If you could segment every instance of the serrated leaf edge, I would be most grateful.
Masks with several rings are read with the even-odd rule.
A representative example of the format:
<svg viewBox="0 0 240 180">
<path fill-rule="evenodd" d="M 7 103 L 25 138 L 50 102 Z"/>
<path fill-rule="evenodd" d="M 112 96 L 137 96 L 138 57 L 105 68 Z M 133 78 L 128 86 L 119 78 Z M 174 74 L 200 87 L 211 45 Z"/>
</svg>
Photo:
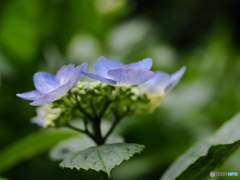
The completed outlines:
<svg viewBox="0 0 240 180">
<path fill-rule="evenodd" d="M 123 161 L 127 161 L 136 154 L 141 154 L 141 152 L 143 152 L 146 147 L 143 145 L 137 144 L 135 145 L 139 145 L 140 149 L 141 147 L 140 151 L 136 152 L 128 158 L 124 158 L 121 162 L 118 163 L 113 167 L 112 168 L 109 172 L 109 173 L 106 171 L 102 169 L 98 170 L 93 169 L 89 168 L 85 168 L 81 167 L 80 168 L 74 167 L 67 167 L 63 165 L 65 165 L 64 160 L 59 164 L 60 168 L 68 168 L 73 170 L 74 169 L 81 170 L 79 169 L 90 170 L 88 169 L 94 170 L 98 172 L 102 171 L 106 173 L 107 173 L 108 177 L 109 176 L 112 169 L 120 165 Z M 80 151 L 71 157 L 76 156 L 80 153 L 80 152 L 85 151 L 83 150 L 81 151 Z M 99 146 L 94 146 L 97 147 L 99 148 Z M 132 143 L 130 144 L 134 144 L 136 143 Z M 91 147 L 89 148 L 93 148 L 95 147 Z M 116 144 L 118 144 L 117 142 Z M 71 159 L 73 159 L 72 157 Z"/>
</svg>

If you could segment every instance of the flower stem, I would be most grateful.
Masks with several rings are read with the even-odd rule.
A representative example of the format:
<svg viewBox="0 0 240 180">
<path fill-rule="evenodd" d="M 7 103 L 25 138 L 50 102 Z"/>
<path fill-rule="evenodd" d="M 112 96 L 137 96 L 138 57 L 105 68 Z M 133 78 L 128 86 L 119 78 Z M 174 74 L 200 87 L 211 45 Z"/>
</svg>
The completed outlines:
<svg viewBox="0 0 240 180">
<path fill-rule="evenodd" d="M 93 114 L 93 115 L 96 119 L 97 116 L 97 112 L 95 106 L 93 102 L 93 100 L 91 100 L 90 104 Z"/>
<path fill-rule="evenodd" d="M 102 135 L 101 128 L 101 122 L 102 118 L 110 104 L 113 102 L 107 99 L 104 104 L 103 107 L 99 113 L 98 115 L 96 112 L 95 106 L 91 103 L 92 109 L 94 113 L 95 111 L 94 118 L 92 121 L 92 123 L 94 134 L 94 139 L 95 143 L 99 146 L 104 144 L 105 143 L 105 139 Z"/>
<path fill-rule="evenodd" d="M 80 112 L 82 113 L 84 117 L 83 118 L 85 129 L 86 130 L 80 130 L 74 127 L 71 129 L 74 129 L 86 134 L 95 142 L 97 146 L 103 145 L 106 141 L 107 139 L 114 130 L 117 125 L 125 114 L 124 112 L 121 116 L 117 111 L 114 114 L 114 120 L 109 130 L 105 136 L 102 135 L 101 128 L 101 124 L 102 118 L 107 110 L 109 106 L 114 100 L 109 100 L 111 99 L 107 98 L 106 99 L 99 113 L 98 111 L 97 113 L 95 105 L 92 100 L 89 104 L 92 110 L 92 115 L 90 114 L 83 108 L 78 100 L 77 95 L 76 97 L 77 107 Z M 88 123 L 90 122 L 92 126 L 93 133 L 91 133 L 88 129 Z M 115 93 L 119 91 L 119 88 L 116 88 Z M 129 109 L 125 110 L 128 111 L 128 110 Z M 68 128 L 70 126 L 69 124 Z"/>
<path fill-rule="evenodd" d="M 109 136 L 113 131 L 118 123 L 120 122 L 121 118 L 117 116 L 116 115 L 113 123 L 106 135 L 105 135 L 103 139 L 104 143 L 105 143 L 105 142 Z"/>
<path fill-rule="evenodd" d="M 105 142 L 109 136 L 114 130 L 117 125 L 124 116 L 129 112 L 129 107 L 122 115 L 118 115 L 118 114 L 116 111 L 114 114 L 114 121 L 112 125 L 107 133 L 104 137 L 103 139 L 104 141 L 105 144 Z"/>
<path fill-rule="evenodd" d="M 94 133 L 95 137 L 94 135 L 95 139 L 95 143 L 99 146 L 104 144 L 104 143 L 101 131 L 101 119 L 97 118 L 94 120 L 93 127 Z"/>
<path fill-rule="evenodd" d="M 92 121 L 93 121 L 93 117 L 86 111 L 84 109 L 81 105 L 77 99 L 77 98 L 76 96 L 77 107 L 82 114 L 88 119 Z"/>
<path fill-rule="evenodd" d="M 83 130 L 79 128 L 77 128 L 68 123 L 67 125 L 66 123 L 66 127 L 67 127 L 76 131 L 83 133 L 87 135 L 94 141 L 95 141 L 95 139 L 93 135 L 87 130 Z"/>
<path fill-rule="evenodd" d="M 112 102 L 113 101 L 107 100 L 106 101 L 102 109 L 98 115 L 97 117 L 101 119 L 106 111 L 108 107 Z"/>
</svg>

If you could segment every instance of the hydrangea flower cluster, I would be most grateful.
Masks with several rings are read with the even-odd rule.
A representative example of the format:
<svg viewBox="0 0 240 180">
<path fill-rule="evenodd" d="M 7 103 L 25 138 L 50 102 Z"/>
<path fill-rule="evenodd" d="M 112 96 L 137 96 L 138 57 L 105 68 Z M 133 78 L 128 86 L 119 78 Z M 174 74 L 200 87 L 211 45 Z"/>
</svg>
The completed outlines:
<svg viewBox="0 0 240 180">
<path fill-rule="evenodd" d="M 97 74 L 87 73 L 89 72 L 84 72 L 82 73 L 89 77 L 100 81 L 111 85 L 120 86 L 128 86 L 140 84 L 145 82 L 151 78 L 154 74 L 153 72 L 148 70 L 152 67 L 152 59 L 148 58 L 141 60 L 141 61 L 125 65 L 118 61 L 106 58 L 107 57 L 100 57 L 97 61 L 94 66 L 94 70 L 95 70 Z"/>
<path fill-rule="evenodd" d="M 71 126 L 70 120 L 74 118 L 82 118 L 86 129 L 77 129 L 81 132 L 85 133 L 99 145 L 103 144 L 121 119 L 125 116 L 131 114 L 148 113 L 153 111 L 161 102 L 164 95 L 168 92 L 179 82 L 187 67 L 183 67 L 179 70 L 171 75 L 160 71 L 154 72 L 149 69 L 152 67 L 152 59 L 147 58 L 137 62 L 125 65 L 118 61 L 104 57 L 100 57 L 94 65 L 95 74 L 87 72 L 87 68 L 88 64 L 86 62 L 76 67 L 71 64 L 64 66 L 54 75 L 43 72 L 39 72 L 34 75 L 33 79 L 36 90 L 16 95 L 19 97 L 28 100 L 34 100 L 29 105 L 38 106 L 37 110 L 38 116 L 32 119 L 33 122 L 43 127 L 60 126 L 67 126 L 76 130 L 76 127 Z M 113 123 L 107 134 L 102 135 L 100 126 L 102 117 L 109 112 L 113 113 L 114 119 Z M 96 80 L 95 82 L 86 82 L 80 81 L 84 75 Z M 91 125 L 91 130 L 88 129 Z"/>
<path fill-rule="evenodd" d="M 179 70 L 171 75 L 168 74 L 160 71 L 156 71 L 154 76 L 150 79 L 144 83 L 139 85 L 140 89 L 144 92 L 152 96 L 158 97 L 162 97 L 163 96 L 173 88 L 179 81 L 185 72 L 186 71 L 186 67 L 184 66 Z"/>
<path fill-rule="evenodd" d="M 33 79 L 36 90 L 31 91 L 26 93 L 18 94 L 17 95 L 18 97 L 29 100 L 35 100 L 29 105 L 37 106 L 49 103 L 54 101 L 58 99 L 67 93 L 83 76 L 82 72 L 87 70 L 87 66 L 88 64 L 86 62 L 81 65 L 75 68 L 74 69 L 74 65 L 70 64 L 66 66 L 64 66 L 54 75 L 43 72 L 39 72 L 34 75 Z"/>
</svg>

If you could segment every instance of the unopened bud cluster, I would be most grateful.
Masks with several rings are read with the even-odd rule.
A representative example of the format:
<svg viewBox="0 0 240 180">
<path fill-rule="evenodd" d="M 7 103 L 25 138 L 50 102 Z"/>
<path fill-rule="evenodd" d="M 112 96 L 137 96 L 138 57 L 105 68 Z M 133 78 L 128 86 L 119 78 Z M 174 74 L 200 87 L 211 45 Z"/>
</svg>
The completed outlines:
<svg viewBox="0 0 240 180">
<path fill-rule="evenodd" d="M 61 126 L 65 125 L 68 121 L 76 117 L 80 117 L 84 118 L 85 114 L 78 110 L 80 108 L 88 114 L 99 116 L 106 105 L 105 113 L 110 113 L 110 112 L 125 116 L 135 114 L 143 114 L 150 113 L 162 102 L 162 97 L 152 97 L 140 91 L 139 86 L 122 87 L 118 87 L 109 85 L 98 81 L 92 82 L 87 82 L 79 81 L 74 88 L 73 88 L 64 96 L 58 100 L 39 107 L 37 111 L 38 116 L 34 118 L 34 122 L 45 127 Z"/>
</svg>

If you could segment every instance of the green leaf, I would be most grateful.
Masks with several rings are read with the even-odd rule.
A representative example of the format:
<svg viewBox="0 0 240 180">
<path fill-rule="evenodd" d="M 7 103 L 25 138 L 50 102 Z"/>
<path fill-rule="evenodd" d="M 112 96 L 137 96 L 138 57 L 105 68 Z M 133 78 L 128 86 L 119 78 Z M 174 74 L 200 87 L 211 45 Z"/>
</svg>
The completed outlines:
<svg viewBox="0 0 240 180">
<path fill-rule="evenodd" d="M 54 160 L 61 161 L 67 157 L 70 157 L 78 152 L 88 148 L 96 145 L 92 139 L 85 135 L 81 135 L 81 136 L 71 138 L 62 141 L 52 148 L 49 154 L 51 159 Z M 120 137 L 112 135 L 107 139 L 106 144 L 118 143 L 122 143 L 123 141 L 124 140 Z"/>
<path fill-rule="evenodd" d="M 79 135 L 79 134 L 73 131 L 65 130 L 53 130 L 51 131 L 46 131 L 38 132 L 34 134 L 32 134 L 16 142 L 8 147 L 4 150 L 0 152 L 0 161 L 1 159 L 0 168 L 0 173 L 10 168 L 24 160 L 31 158 L 47 150 L 61 140 L 65 139 Z"/>
<path fill-rule="evenodd" d="M 190 179 L 194 180 L 203 179 L 210 176 L 210 172 L 219 167 L 240 147 L 240 133 L 239 129 L 240 125 L 240 112 L 233 118 L 227 122 L 212 136 L 204 139 L 200 141 L 190 148 L 188 151 L 175 161 L 162 177 L 161 180 L 177 179 L 178 180 L 186 179 Z"/>
<path fill-rule="evenodd" d="M 8 180 L 6 178 L 0 177 L 0 180 Z"/>
<path fill-rule="evenodd" d="M 72 156 L 63 160 L 60 164 L 61 167 L 66 168 L 71 168 L 71 169 L 75 168 L 79 170 L 81 169 L 81 168 L 86 170 L 91 169 L 98 171 L 102 170 L 103 171 L 107 173 L 110 178 L 110 173 L 112 169 L 116 166 L 121 164 L 123 160 L 127 160 L 135 154 L 138 153 L 140 154 L 143 150 L 145 146 L 137 144 L 127 143 L 117 143 L 115 144 L 110 144 L 94 147 L 89 148 L 79 152 Z"/>
</svg>

